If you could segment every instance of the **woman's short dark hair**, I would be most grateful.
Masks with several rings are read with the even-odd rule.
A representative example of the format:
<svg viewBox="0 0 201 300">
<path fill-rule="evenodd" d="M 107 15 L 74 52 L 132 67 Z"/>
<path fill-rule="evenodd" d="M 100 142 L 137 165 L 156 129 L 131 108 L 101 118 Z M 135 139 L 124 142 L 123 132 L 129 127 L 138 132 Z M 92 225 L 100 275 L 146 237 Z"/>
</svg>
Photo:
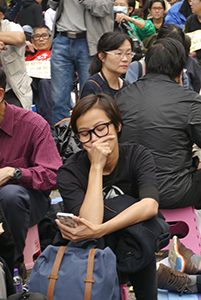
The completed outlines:
<svg viewBox="0 0 201 300">
<path fill-rule="evenodd" d="M 2 66 L 0 69 L 0 88 L 3 88 L 5 91 L 6 85 L 6 78 L 5 71 L 4 73 Z"/>
<path fill-rule="evenodd" d="M 167 25 L 163 25 L 159 30 L 156 38 L 157 40 L 160 39 L 168 37 L 172 38 L 178 41 L 184 45 L 185 45 L 185 35 L 182 29 L 178 26 L 174 24 L 165 24 Z"/>
<path fill-rule="evenodd" d="M 156 41 L 148 50 L 145 56 L 146 68 L 146 72 L 148 73 L 152 73 L 163 74 L 168 75 L 171 79 L 175 79 L 178 75 L 179 76 L 186 64 L 186 58 L 184 46 L 178 41 L 174 39 L 167 37 L 169 38 L 165 38 L 157 40 Z"/>
<path fill-rule="evenodd" d="M 162 5 L 165 11 L 166 7 L 165 2 L 164 0 L 150 0 L 148 4 L 148 8 L 151 9 L 152 5 L 156 2 L 160 2 Z"/>
<path fill-rule="evenodd" d="M 74 133 L 76 134 L 77 132 L 77 128 L 76 123 L 79 117 L 86 113 L 86 112 L 92 108 L 100 109 L 104 110 L 109 119 L 111 120 L 116 130 L 118 130 L 119 126 L 119 124 L 123 124 L 123 123 L 120 111 L 118 106 L 114 99 L 113 99 L 108 95 L 103 93 L 99 93 L 97 94 L 90 94 L 78 101 L 73 110 L 71 117 L 71 127 Z"/>
<path fill-rule="evenodd" d="M 131 46 L 132 49 L 133 45 L 132 39 L 128 34 L 119 32 L 117 31 L 113 31 L 115 32 L 107 32 L 102 35 L 99 40 L 97 46 L 97 53 L 94 58 L 89 68 L 89 72 L 91 76 L 99 72 L 101 72 L 100 71 L 102 67 L 102 61 L 99 59 L 98 54 L 98 53 L 103 52 L 105 56 L 107 55 L 106 52 L 107 51 L 115 50 L 119 48 L 124 42 L 126 40 L 128 40 L 130 42 Z"/>
</svg>

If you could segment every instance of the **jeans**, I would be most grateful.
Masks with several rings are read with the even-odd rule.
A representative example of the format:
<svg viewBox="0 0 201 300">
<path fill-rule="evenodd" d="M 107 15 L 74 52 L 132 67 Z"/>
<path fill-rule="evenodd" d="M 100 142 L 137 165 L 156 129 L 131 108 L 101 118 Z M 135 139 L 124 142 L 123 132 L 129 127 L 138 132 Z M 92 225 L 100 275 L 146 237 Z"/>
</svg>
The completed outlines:
<svg viewBox="0 0 201 300">
<path fill-rule="evenodd" d="M 91 62 L 93 58 L 88 55 L 88 48 L 87 43 L 85 38 L 79 39 L 70 39 L 59 34 L 53 42 L 51 58 L 51 87 L 53 106 L 52 113 L 53 111 L 53 118 L 54 124 L 65 118 L 70 117 L 71 103 L 71 98 L 70 94 L 73 88 L 73 81 L 74 75 L 76 71 L 78 72 L 80 89 L 89 76 L 88 69 Z"/>
</svg>

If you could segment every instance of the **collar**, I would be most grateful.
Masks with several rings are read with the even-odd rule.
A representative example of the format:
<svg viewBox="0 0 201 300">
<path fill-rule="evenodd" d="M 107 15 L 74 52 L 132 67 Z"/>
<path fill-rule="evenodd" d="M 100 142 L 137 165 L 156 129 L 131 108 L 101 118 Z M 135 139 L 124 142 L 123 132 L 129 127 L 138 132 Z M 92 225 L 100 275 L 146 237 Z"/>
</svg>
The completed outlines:
<svg viewBox="0 0 201 300">
<path fill-rule="evenodd" d="M 176 84 L 178 83 L 173 79 L 171 79 L 168 75 L 155 73 L 148 73 L 140 79 L 144 80 L 143 79 L 144 77 L 145 81 L 147 79 L 152 79 L 158 81 L 167 81 L 172 82 Z"/>
<path fill-rule="evenodd" d="M 11 104 L 10 106 L 5 100 L 6 108 L 6 109 L 5 113 L 4 118 L 0 127 L 0 129 L 6 133 L 7 134 L 11 136 L 13 135 L 14 118 L 14 108 Z"/>
</svg>

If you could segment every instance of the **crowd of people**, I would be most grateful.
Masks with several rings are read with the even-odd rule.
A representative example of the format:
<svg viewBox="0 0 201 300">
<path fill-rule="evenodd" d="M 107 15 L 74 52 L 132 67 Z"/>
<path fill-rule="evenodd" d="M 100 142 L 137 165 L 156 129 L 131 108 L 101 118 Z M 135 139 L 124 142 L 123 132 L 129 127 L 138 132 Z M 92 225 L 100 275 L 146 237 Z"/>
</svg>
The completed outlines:
<svg viewBox="0 0 201 300">
<path fill-rule="evenodd" d="M 0 1 L 0 209 L 5 217 L 3 222 L 7 224 L 14 242 L 14 255 L 8 262 L 11 273 L 15 265 L 24 277 L 23 251 L 28 228 L 39 223 L 45 216 L 51 204 L 50 192 L 58 188 L 64 203 L 64 211 L 74 213 L 74 221 L 80 225 L 73 229 L 56 220 L 60 233 L 61 240 L 77 242 L 92 238 L 98 239 L 105 247 L 108 243 L 107 235 L 112 237 L 114 253 L 118 256 L 116 247 L 117 241 L 123 238 L 120 232 L 137 223 L 148 220 L 158 214 L 159 209 L 172 209 L 194 206 L 197 210 L 201 210 L 201 95 L 201 50 L 193 37 L 192 32 L 198 35 L 201 28 L 201 0 L 168 1 L 164 0 L 139 1 L 131 0 L 59 0 L 51 0 L 47 2 L 39 0 L 17 0 L 9 8 L 5 0 Z M 134 289 L 137 300 L 157 300 L 157 287 L 182 294 L 201 292 L 200 276 L 193 275 L 201 273 L 201 258 L 186 248 L 175 236 L 172 240 L 169 253 L 169 258 L 172 268 L 162 265 L 157 270 L 154 252 L 151 260 L 140 270 L 129 272 L 129 279 Z M 70 127 L 83 149 L 73 155 L 63 164 L 56 145 L 57 138 L 54 125 L 70 116 Z M 129 198 L 130 204 L 114 217 L 108 220 L 105 215 L 104 202 L 116 197 L 116 207 Z M 28 76 L 26 62 L 39 63 L 48 63 L 50 75 Z M 79 99 L 74 103 L 71 99 L 75 75 L 78 79 Z M 0 256 L 8 260 L 5 251 L 0 248 Z M 182 266 L 191 264 L 190 271 Z M 32 105 L 36 105 L 36 112 L 32 112 Z M 196 154 L 192 151 L 196 147 Z"/>
</svg>

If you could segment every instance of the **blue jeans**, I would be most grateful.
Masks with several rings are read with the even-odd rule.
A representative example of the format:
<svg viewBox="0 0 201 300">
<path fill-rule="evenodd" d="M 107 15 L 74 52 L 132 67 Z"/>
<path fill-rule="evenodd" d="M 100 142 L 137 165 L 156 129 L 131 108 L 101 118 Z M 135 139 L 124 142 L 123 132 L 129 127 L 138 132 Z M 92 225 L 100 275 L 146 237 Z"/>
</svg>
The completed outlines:
<svg viewBox="0 0 201 300">
<path fill-rule="evenodd" d="M 88 48 L 87 43 L 85 38 L 81 39 L 70 39 L 59 34 L 53 42 L 51 58 L 51 86 L 53 106 L 52 113 L 53 111 L 53 118 L 54 124 L 65 118 L 70 117 L 71 103 L 71 98 L 70 94 L 73 88 L 73 83 L 74 75 L 76 71 L 78 72 L 80 89 L 89 76 L 88 69 L 93 58 L 88 55 Z"/>
</svg>

